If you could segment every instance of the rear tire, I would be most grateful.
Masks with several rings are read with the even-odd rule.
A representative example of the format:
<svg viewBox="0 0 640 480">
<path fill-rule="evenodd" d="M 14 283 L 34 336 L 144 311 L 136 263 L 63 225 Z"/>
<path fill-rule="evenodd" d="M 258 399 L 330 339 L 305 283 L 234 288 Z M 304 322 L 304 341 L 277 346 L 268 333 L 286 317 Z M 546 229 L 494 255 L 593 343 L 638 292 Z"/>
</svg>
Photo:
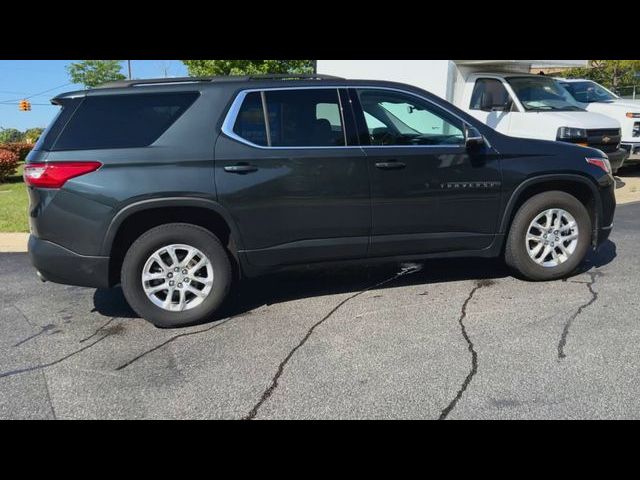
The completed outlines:
<svg viewBox="0 0 640 480">
<path fill-rule="evenodd" d="M 526 279 L 536 281 L 552 280 L 565 277 L 571 273 L 580 265 L 588 251 L 592 234 L 591 221 L 588 211 L 580 201 L 568 193 L 560 191 L 551 191 L 538 194 L 527 200 L 518 210 L 511 225 L 505 247 L 505 261 L 509 266 Z M 577 235 L 575 241 L 570 239 Z M 575 223 L 575 228 L 570 228 Z"/>
<path fill-rule="evenodd" d="M 121 273 L 121 284 L 126 299 L 135 312 L 158 327 L 164 328 L 185 326 L 211 320 L 226 298 L 231 287 L 232 279 L 231 263 L 226 251 L 216 236 L 207 229 L 192 224 L 180 223 L 171 223 L 152 228 L 142 235 L 131 245 L 124 258 Z"/>
</svg>

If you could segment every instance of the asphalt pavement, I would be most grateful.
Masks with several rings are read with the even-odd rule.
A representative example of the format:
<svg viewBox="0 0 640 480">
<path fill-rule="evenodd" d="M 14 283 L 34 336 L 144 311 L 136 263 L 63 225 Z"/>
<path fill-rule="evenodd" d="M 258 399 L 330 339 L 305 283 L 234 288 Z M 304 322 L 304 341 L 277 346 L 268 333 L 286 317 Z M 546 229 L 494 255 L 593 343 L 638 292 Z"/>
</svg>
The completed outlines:
<svg viewBox="0 0 640 480">
<path fill-rule="evenodd" d="M 128 307 L 120 289 L 98 290 L 39 282 L 24 253 L 0 253 L 0 418 L 92 419 L 96 418 L 375 419 L 528 419 L 640 418 L 640 348 L 640 257 L 637 252 L 640 235 L 640 203 L 619 206 L 612 238 L 585 262 L 580 272 L 565 281 L 534 283 L 515 279 L 499 260 L 447 260 L 323 270 L 313 269 L 264 277 L 244 283 L 223 316 L 207 324 L 181 329 L 160 330 L 138 317 Z"/>
</svg>

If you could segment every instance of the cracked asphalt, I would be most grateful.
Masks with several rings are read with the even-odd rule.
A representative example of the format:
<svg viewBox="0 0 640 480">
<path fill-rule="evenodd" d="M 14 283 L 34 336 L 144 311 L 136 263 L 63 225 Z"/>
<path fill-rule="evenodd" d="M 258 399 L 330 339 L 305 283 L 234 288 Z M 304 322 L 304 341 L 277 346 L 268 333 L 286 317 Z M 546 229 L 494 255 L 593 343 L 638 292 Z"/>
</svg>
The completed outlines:
<svg viewBox="0 0 640 480">
<path fill-rule="evenodd" d="M 209 323 L 184 329 L 161 330 L 134 316 L 119 289 L 97 290 L 38 282 L 25 253 L 0 253 L 0 418 L 92 419 L 96 418 L 365 419 L 524 419 L 640 418 L 640 348 L 640 256 L 637 252 L 640 235 L 640 204 L 619 205 L 612 239 L 588 258 L 580 272 L 565 281 L 530 283 L 512 277 L 500 261 L 463 259 L 282 273 L 245 282 L 223 317 Z"/>
</svg>

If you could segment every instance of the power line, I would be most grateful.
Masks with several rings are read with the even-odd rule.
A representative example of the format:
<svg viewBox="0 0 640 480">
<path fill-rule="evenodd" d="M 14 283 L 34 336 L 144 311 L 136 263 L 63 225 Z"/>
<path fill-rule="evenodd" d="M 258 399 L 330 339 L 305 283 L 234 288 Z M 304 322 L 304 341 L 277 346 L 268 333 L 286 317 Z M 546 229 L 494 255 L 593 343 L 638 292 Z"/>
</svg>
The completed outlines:
<svg viewBox="0 0 640 480">
<path fill-rule="evenodd" d="M 31 103 L 30 101 L 30 105 L 43 106 L 59 107 L 56 105 L 49 103 Z M 11 107 L 16 106 L 20 104 L 19 102 L 15 102 L 11 103 L 0 103 L 0 106 L 6 106 Z"/>
<path fill-rule="evenodd" d="M 73 84 L 73 82 L 67 82 L 67 83 L 51 88 L 41 92 L 36 93 L 23 97 L 15 99 L 8 100 L 4 100 L 0 101 L 1 104 L 3 104 L 15 102 L 25 99 L 33 98 L 60 88 Z"/>
</svg>

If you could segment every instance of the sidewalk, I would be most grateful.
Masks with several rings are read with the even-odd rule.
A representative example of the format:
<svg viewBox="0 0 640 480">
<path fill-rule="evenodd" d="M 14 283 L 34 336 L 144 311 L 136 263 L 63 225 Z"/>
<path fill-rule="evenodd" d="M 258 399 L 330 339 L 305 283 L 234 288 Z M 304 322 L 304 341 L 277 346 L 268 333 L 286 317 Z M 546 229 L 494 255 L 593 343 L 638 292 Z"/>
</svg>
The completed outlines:
<svg viewBox="0 0 640 480">
<path fill-rule="evenodd" d="M 0 233 L 0 253 L 9 252 L 27 252 L 27 245 L 29 234 L 27 233 Z"/>
<path fill-rule="evenodd" d="M 616 193 L 615 191 L 617 204 L 622 204 L 640 201 L 640 176 L 628 176 L 616 177 L 617 184 Z"/>
</svg>

